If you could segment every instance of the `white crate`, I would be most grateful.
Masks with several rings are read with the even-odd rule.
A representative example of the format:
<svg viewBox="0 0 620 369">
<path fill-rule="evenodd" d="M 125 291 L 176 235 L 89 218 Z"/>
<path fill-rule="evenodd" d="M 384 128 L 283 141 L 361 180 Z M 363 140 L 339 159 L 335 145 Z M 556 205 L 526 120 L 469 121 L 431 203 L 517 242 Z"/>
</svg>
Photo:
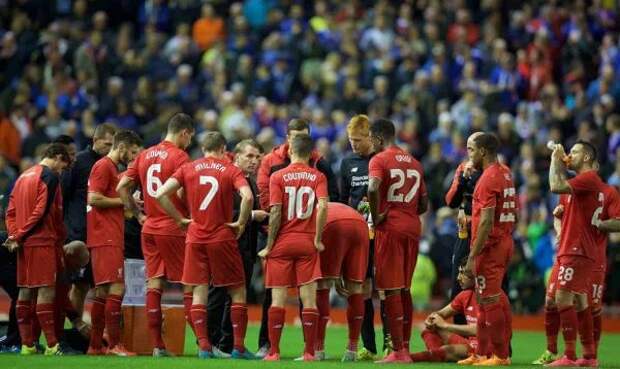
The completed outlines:
<svg viewBox="0 0 620 369">
<path fill-rule="evenodd" d="M 125 293 L 123 301 L 123 305 L 145 305 L 146 288 L 145 269 L 145 264 L 143 260 L 137 259 L 125 259 Z"/>
</svg>

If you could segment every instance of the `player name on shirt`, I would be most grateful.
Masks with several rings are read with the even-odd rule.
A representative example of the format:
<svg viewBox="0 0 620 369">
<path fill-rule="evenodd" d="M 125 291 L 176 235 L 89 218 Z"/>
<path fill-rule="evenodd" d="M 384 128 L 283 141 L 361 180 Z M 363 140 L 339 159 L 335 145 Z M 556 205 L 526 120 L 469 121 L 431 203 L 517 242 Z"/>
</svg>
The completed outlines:
<svg viewBox="0 0 620 369">
<path fill-rule="evenodd" d="M 166 159 L 168 156 L 168 152 L 163 150 L 151 150 L 150 152 L 149 150 L 146 156 L 147 159 L 158 158 Z"/>
<path fill-rule="evenodd" d="M 223 173 L 226 169 L 228 167 L 220 163 L 212 162 L 205 162 L 207 163 L 202 162 L 204 163 L 199 163 L 195 164 L 194 169 L 197 171 L 206 170 L 208 169 L 217 170 Z"/>
<path fill-rule="evenodd" d="M 288 182 L 296 180 L 303 180 L 316 181 L 317 177 L 316 174 L 314 174 L 306 172 L 290 172 L 292 173 L 287 173 L 283 175 L 283 181 Z"/>
</svg>

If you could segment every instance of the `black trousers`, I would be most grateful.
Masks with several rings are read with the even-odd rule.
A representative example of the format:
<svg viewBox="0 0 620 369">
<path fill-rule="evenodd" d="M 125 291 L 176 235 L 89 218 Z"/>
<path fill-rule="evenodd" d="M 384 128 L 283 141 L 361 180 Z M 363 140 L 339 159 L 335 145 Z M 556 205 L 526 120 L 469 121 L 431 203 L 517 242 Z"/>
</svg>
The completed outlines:
<svg viewBox="0 0 620 369">
<path fill-rule="evenodd" d="M 230 316 L 231 301 L 227 287 L 209 287 L 207 306 L 208 332 L 211 343 L 223 351 L 229 353 L 233 350 L 233 335 L 232 324 Z M 251 287 L 251 279 L 255 261 L 253 254 L 240 249 L 242 258 L 245 276 L 245 282 L 246 292 Z"/>
<path fill-rule="evenodd" d="M 16 264 L 10 264 L 0 265 L 0 286 L 10 297 L 11 301 L 9 313 L 9 319 L 6 334 L 4 337 L 0 338 L 0 345 L 10 346 L 14 345 L 21 346 L 21 340 L 17 324 L 16 311 L 16 305 L 18 297 L 19 289 L 17 285 L 17 279 Z"/>
</svg>

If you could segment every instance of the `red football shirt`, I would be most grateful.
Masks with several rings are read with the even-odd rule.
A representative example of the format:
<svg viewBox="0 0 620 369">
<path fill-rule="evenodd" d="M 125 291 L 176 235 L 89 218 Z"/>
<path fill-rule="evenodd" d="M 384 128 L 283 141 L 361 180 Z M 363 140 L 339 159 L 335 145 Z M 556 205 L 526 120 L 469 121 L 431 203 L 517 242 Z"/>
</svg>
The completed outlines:
<svg viewBox="0 0 620 369">
<path fill-rule="evenodd" d="M 187 229 L 187 243 L 212 243 L 235 240 L 235 233 L 225 224 L 233 221 L 233 193 L 245 186 L 249 186 L 241 170 L 233 165 L 227 158 L 205 157 L 185 164 L 172 175 L 180 184 L 184 188 L 192 221 Z"/>
<path fill-rule="evenodd" d="M 495 208 L 493 227 L 489 235 L 487 242 L 496 242 L 504 238 L 512 238 L 512 233 L 516 222 L 517 206 L 516 192 L 509 167 L 499 163 L 494 163 L 484 170 L 475 187 L 472 205 L 472 244 L 477 236 L 482 209 Z"/>
<path fill-rule="evenodd" d="M 598 218 L 598 221 L 610 219 L 620 219 L 620 195 L 615 187 L 605 184 L 603 192 L 599 193 L 598 197 L 599 201 L 599 206 L 596 210 L 593 219 Z M 604 232 L 599 231 L 596 239 L 597 243 L 595 257 L 595 268 L 598 270 L 605 270 L 607 261 L 606 253 L 607 247 L 608 234 Z"/>
<path fill-rule="evenodd" d="M 603 194 L 605 184 L 601 180 L 596 171 L 592 170 L 579 174 L 568 181 L 572 191 L 570 196 L 566 198 L 567 203 L 564 209 L 559 245 L 558 256 L 571 255 L 582 256 L 595 261 L 596 255 L 598 230 L 594 223 L 597 210 L 604 202 L 599 200 Z"/>
<path fill-rule="evenodd" d="M 282 204 L 282 219 L 276 242 L 294 241 L 299 234 L 316 235 L 316 207 L 319 198 L 328 198 L 327 181 L 324 175 L 316 169 L 304 164 L 294 163 L 276 172 L 271 176 L 269 188 L 270 198 L 270 206 Z"/>
<path fill-rule="evenodd" d="M 123 207 L 99 208 L 93 206 L 87 205 L 87 243 L 88 247 L 112 246 L 120 247 L 124 247 L 124 220 Z M 88 182 L 88 193 L 95 192 L 110 198 L 118 198 L 119 195 L 116 190 L 119 180 L 119 172 L 117 166 L 109 157 L 105 156 L 97 161 L 91 170 Z"/>
<path fill-rule="evenodd" d="M 450 305 L 452 309 L 459 313 L 463 314 L 466 318 L 467 324 L 477 324 L 477 318 L 479 309 L 474 291 L 470 289 L 462 291 L 454 298 Z"/>
<path fill-rule="evenodd" d="M 375 228 L 378 230 L 403 234 L 415 238 L 419 238 L 421 234 L 421 225 L 418 213 L 418 205 L 420 198 L 427 195 L 426 187 L 424 182 L 422 165 L 408 153 L 396 146 L 391 146 L 372 157 L 369 163 L 369 178 L 373 177 L 381 180 L 379 206 L 379 214 L 387 211 L 386 220 Z"/>
<path fill-rule="evenodd" d="M 66 235 L 63 220 L 62 199 L 59 176 L 48 167 L 41 165 L 34 165 L 19 176 L 10 195 L 6 215 L 6 223 L 8 235 L 14 238 L 25 247 L 36 246 L 54 246 L 63 244 Z"/>
<path fill-rule="evenodd" d="M 189 156 L 185 151 L 179 148 L 169 141 L 162 141 L 162 142 L 143 151 L 139 155 L 125 173 L 124 175 L 130 178 L 135 182 L 140 184 L 144 200 L 144 210 L 147 217 L 142 229 L 142 233 L 175 236 L 184 236 L 186 232 L 177 226 L 174 220 L 168 216 L 160 206 L 156 199 L 156 195 L 157 191 L 176 170 L 189 161 Z M 176 195 L 170 197 L 177 210 L 185 216 L 187 215 L 187 211 L 181 200 Z"/>
</svg>

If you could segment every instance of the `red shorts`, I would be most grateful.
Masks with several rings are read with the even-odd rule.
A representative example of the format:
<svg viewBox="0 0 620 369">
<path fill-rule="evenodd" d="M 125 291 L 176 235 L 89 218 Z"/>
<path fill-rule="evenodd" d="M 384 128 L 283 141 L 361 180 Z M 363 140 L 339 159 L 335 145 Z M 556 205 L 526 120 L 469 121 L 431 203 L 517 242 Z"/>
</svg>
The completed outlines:
<svg viewBox="0 0 620 369">
<path fill-rule="evenodd" d="M 557 259 L 553 264 L 552 269 L 549 278 L 547 289 L 547 298 L 554 300 L 555 300 L 555 297 L 557 289 L 558 266 L 558 264 Z"/>
<path fill-rule="evenodd" d="M 601 309 L 604 290 L 605 286 L 606 274 L 604 267 L 595 268 L 591 275 L 591 288 L 589 294 L 589 305 L 594 309 Z"/>
<path fill-rule="evenodd" d="M 91 263 L 95 285 L 100 285 L 114 283 L 124 283 L 124 253 L 123 248 L 115 246 L 101 246 L 99 247 L 91 247 L 90 249 Z"/>
<path fill-rule="evenodd" d="M 245 282 L 245 275 L 242 261 L 237 244 L 236 240 L 231 240 L 222 242 L 206 243 L 187 243 L 185 250 L 185 259 L 182 278 L 182 283 L 188 285 L 206 285 L 210 284 L 215 287 L 219 287 L 243 285 Z"/>
<path fill-rule="evenodd" d="M 149 279 L 164 277 L 171 282 L 180 282 L 182 278 L 185 249 L 185 236 L 158 235 L 141 233 L 142 249 L 144 257 L 146 269 L 146 278 Z"/>
<path fill-rule="evenodd" d="M 343 278 L 350 281 L 361 282 L 365 280 L 367 269 L 369 249 L 369 240 L 367 223 L 361 221 L 347 220 L 343 220 L 328 224 L 324 229 L 323 234 L 323 242 L 325 249 L 320 255 L 321 269 L 323 278 Z"/>
<path fill-rule="evenodd" d="M 505 238 L 485 245 L 481 253 L 475 257 L 475 289 L 477 294 L 482 297 L 486 297 L 498 295 L 502 292 L 501 285 L 508 265 L 512 256 L 513 248 L 513 242 L 512 238 Z"/>
<path fill-rule="evenodd" d="M 591 260 L 581 256 L 563 255 L 558 258 L 558 262 L 557 284 L 556 288 L 566 290 L 574 293 L 589 294 L 591 290 L 591 280 L 594 264 Z"/>
<path fill-rule="evenodd" d="M 18 249 L 17 262 L 17 286 L 26 288 L 49 287 L 56 285 L 56 278 L 60 268 L 60 255 L 59 248 L 54 246 L 26 246 Z"/>
<path fill-rule="evenodd" d="M 409 289 L 417 260 L 419 240 L 405 235 L 377 230 L 375 234 L 375 282 L 377 290 L 405 289 Z"/>
<path fill-rule="evenodd" d="M 265 285 L 267 288 L 290 287 L 298 287 L 316 281 L 322 277 L 319 254 L 315 248 L 313 238 L 300 237 L 294 243 L 287 241 L 276 243 L 272 251 L 266 258 L 265 273 Z"/>
</svg>

